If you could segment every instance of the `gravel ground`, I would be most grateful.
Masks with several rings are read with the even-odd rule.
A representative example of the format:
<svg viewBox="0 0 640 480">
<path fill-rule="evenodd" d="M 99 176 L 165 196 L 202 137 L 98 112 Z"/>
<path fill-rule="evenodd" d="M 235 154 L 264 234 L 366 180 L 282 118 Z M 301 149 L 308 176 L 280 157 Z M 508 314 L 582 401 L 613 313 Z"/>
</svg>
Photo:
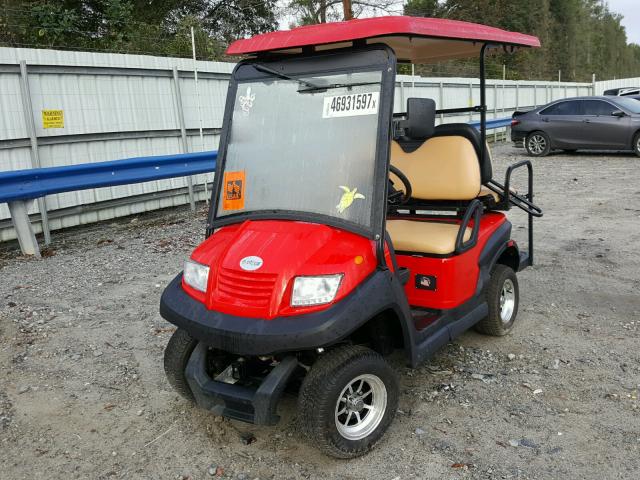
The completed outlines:
<svg viewBox="0 0 640 480">
<path fill-rule="evenodd" d="M 382 442 L 370 455 L 351 461 L 338 461 L 325 457 L 304 443 L 296 426 L 294 398 L 285 398 L 282 405 L 283 420 L 277 427 L 261 428 L 226 420 L 195 408 L 171 390 L 162 372 L 162 351 L 173 329 L 158 314 L 159 294 L 204 235 L 205 207 L 195 216 L 185 209 L 173 209 L 57 233 L 43 260 L 20 258 L 14 244 L 0 247 L 0 477 L 13 479 L 58 478 L 204 479 L 216 475 L 235 479 L 360 478 L 396 480 L 412 478 L 625 479 L 640 478 L 640 348 L 640 254 L 640 159 L 624 154 L 582 155 L 558 154 L 535 161 L 537 201 L 545 210 L 544 218 L 536 222 L 536 266 L 520 274 L 521 306 L 515 331 L 505 338 L 489 338 L 469 331 L 415 371 L 405 367 L 399 354 L 390 359 L 400 374 L 402 391 L 398 415 Z M 495 173 L 523 156 L 523 151 L 502 145 L 494 149 Z M 511 220 L 524 226 L 525 218 L 513 212 Z M 518 228 L 515 236 L 524 237 L 524 229 Z"/>
</svg>

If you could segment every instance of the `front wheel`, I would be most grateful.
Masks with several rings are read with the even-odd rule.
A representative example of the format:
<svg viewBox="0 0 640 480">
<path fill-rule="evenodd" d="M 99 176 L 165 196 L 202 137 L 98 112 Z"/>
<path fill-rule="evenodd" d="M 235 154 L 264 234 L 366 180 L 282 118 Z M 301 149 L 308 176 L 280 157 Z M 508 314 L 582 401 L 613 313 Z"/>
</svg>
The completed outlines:
<svg viewBox="0 0 640 480">
<path fill-rule="evenodd" d="M 488 316 L 476 325 L 476 330 L 484 334 L 495 336 L 503 336 L 510 332 L 513 327 L 518 312 L 519 296 L 519 288 L 516 274 L 513 269 L 505 265 L 497 264 L 493 269 L 486 291 L 486 299 L 489 310 Z"/>
<path fill-rule="evenodd" d="M 542 157 L 547 155 L 551 152 L 550 140 L 549 136 L 545 133 L 540 131 L 536 131 L 529 134 L 525 141 L 525 146 L 527 151 L 529 155 L 536 157 Z"/>
<path fill-rule="evenodd" d="M 164 367 L 165 373 L 170 384 L 175 390 L 179 394 L 186 399 L 193 402 L 195 401 L 193 394 L 188 384 L 185 374 L 185 369 L 190 357 L 198 342 L 185 331 L 181 329 L 177 329 L 171 337 L 165 349 L 164 356 Z"/>
<path fill-rule="evenodd" d="M 640 132 L 638 132 L 635 136 L 633 142 L 634 147 L 634 151 L 637 156 L 640 156 Z"/>
<path fill-rule="evenodd" d="M 394 418 L 398 406 L 399 388 L 395 372 L 379 354 L 367 348 L 359 346 L 344 346 L 325 353 L 315 363 L 303 381 L 298 400 L 298 409 L 301 426 L 307 438 L 326 454 L 338 458 L 353 458 L 367 453 L 381 438 Z"/>
</svg>

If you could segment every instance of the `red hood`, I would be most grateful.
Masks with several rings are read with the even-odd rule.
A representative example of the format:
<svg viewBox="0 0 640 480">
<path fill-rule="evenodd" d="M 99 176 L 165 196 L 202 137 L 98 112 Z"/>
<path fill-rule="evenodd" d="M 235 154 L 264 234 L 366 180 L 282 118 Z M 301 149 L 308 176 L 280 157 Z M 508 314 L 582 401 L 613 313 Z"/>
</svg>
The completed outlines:
<svg viewBox="0 0 640 480">
<path fill-rule="evenodd" d="M 204 297 L 186 286 L 186 291 L 206 304 L 207 308 L 238 316 L 267 318 L 305 313 L 325 309 L 328 305 L 293 308 L 289 306 L 293 280 L 296 276 L 309 275 L 345 274 L 333 304 L 343 298 L 374 270 L 376 263 L 374 242 L 364 237 L 325 225 L 302 222 L 265 220 L 267 221 L 250 221 L 221 228 L 196 248 L 191 257 L 194 261 L 211 266 L 207 292 Z"/>
</svg>

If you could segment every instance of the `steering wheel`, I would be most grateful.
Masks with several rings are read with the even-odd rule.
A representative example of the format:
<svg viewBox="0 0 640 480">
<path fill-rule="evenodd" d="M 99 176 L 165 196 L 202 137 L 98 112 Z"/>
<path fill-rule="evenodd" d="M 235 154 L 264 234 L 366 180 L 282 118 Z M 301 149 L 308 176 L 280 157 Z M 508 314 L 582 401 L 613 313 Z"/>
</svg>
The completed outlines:
<svg viewBox="0 0 640 480">
<path fill-rule="evenodd" d="M 394 205 L 402 205 L 408 202 L 412 194 L 412 187 L 410 181 L 404 173 L 396 167 L 390 164 L 389 168 L 390 172 L 394 174 L 402 183 L 404 188 L 404 192 L 400 189 L 396 189 L 393 181 L 389 178 L 390 185 L 389 186 L 388 203 Z"/>
</svg>

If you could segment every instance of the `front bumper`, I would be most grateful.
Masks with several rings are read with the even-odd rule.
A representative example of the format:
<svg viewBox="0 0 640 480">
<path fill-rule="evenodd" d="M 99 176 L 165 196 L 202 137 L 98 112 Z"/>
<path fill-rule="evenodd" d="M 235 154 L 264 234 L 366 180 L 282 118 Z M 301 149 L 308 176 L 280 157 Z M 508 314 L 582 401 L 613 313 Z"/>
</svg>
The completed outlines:
<svg viewBox="0 0 640 480">
<path fill-rule="evenodd" d="M 276 414 L 277 406 L 286 384 L 298 365 L 297 359 L 292 356 L 285 357 L 264 379 L 258 389 L 252 389 L 248 387 L 217 381 L 211 378 L 206 371 L 206 355 L 208 348 L 204 343 L 200 342 L 193 351 L 186 368 L 185 374 L 191 390 L 199 407 L 209 410 L 218 415 L 250 423 L 265 425 L 273 425 L 277 423 L 280 417 Z"/>
<path fill-rule="evenodd" d="M 181 286 L 182 274 L 178 275 L 167 287 L 161 296 L 160 309 L 161 316 L 171 323 L 186 330 L 194 338 L 211 347 L 239 355 L 268 355 L 279 353 L 312 349 L 331 345 L 345 338 L 360 326 L 380 312 L 390 308 L 401 311 L 396 294 L 396 289 L 391 287 L 392 277 L 391 272 L 377 270 L 345 298 L 323 311 L 295 316 L 280 317 L 269 320 L 231 315 L 207 309 L 204 304 L 190 297 Z"/>
</svg>

